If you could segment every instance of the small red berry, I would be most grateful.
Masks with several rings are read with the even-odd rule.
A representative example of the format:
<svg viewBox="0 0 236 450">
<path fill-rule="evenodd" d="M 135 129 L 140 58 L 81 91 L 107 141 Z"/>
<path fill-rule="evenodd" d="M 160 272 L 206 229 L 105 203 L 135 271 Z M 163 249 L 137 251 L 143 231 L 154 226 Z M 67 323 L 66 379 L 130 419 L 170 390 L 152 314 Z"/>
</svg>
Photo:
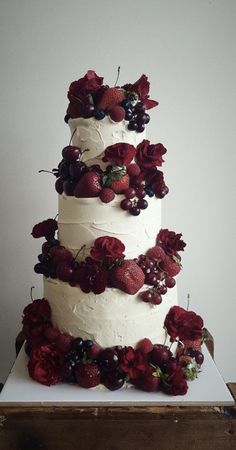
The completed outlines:
<svg viewBox="0 0 236 450">
<path fill-rule="evenodd" d="M 127 170 L 128 174 L 132 177 L 135 177 L 139 175 L 141 171 L 139 166 L 135 163 L 130 164 L 127 168 Z"/>
<path fill-rule="evenodd" d="M 108 203 L 112 201 L 115 197 L 115 194 L 113 190 L 109 188 L 103 188 L 100 192 L 99 196 L 101 201 L 104 203 Z"/>
<path fill-rule="evenodd" d="M 115 122 L 119 122 L 123 120 L 125 116 L 125 111 L 123 107 L 119 106 L 115 106 L 110 110 L 109 111 L 110 118 Z"/>
</svg>

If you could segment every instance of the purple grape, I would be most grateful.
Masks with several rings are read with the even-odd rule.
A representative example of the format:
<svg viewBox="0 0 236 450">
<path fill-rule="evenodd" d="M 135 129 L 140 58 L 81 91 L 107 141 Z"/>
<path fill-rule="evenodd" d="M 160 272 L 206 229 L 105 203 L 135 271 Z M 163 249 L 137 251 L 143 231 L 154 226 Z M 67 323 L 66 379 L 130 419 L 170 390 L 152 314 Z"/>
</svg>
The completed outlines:
<svg viewBox="0 0 236 450">
<path fill-rule="evenodd" d="M 132 206 L 129 210 L 130 214 L 134 216 L 138 216 L 140 213 L 140 209 L 136 206 Z"/>
<path fill-rule="evenodd" d="M 109 373 L 108 373 L 104 376 L 103 383 L 106 388 L 112 391 L 120 389 L 123 386 L 124 382 L 124 380 L 120 373 L 115 372 L 111 372 Z"/>
<path fill-rule="evenodd" d="M 120 204 L 121 208 L 126 211 L 130 210 L 131 206 L 132 208 L 132 204 L 131 200 L 127 199 L 123 199 Z"/>
<path fill-rule="evenodd" d="M 117 354 L 116 350 L 115 350 L 111 348 L 106 348 L 108 349 L 105 349 L 99 354 L 98 361 L 100 368 L 105 372 L 110 372 L 114 371 L 117 367 L 119 362 L 118 354 Z"/>
<path fill-rule="evenodd" d="M 80 161 L 75 161 L 75 162 L 70 164 L 69 169 L 69 173 L 73 180 L 79 181 L 79 180 L 85 172 L 86 172 L 87 168 L 86 164 Z"/>
<path fill-rule="evenodd" d="M 138 125 L 136 121 L 135 120 L 131 120 L 128 125 L 128 129 L 134 131 L 136 131 L 138 129 Z"/>
<path fill-rule="evenodd" d="M 137 205 L 139 208 L 143 210 L 147 208 L 148 206 L 148 202 L 143 198 L 141 199 L 139 199 Z"/>
<path fill-rule="evenodd" d="M 202 365 L 202 364 L 204 361 L 204 356 L 201 351 L 196 350 L 195 353 L 195 355 L 194 356 L 197 364 Z"/>
<path fill-rule="evenodd" d="M 64 181 L 62 177 L 61 177 L 57 178 L 57 179 L 55 183 L 55 188 L 57 192 L 57 193 L 61 195 L 63 192 L 63 183 Z"/>
<path fill-rule="evenodd" d="M 63 189 L 64 193 L 68 196 L 73 196 L 75 186 L 75 182 L 72 180 L 67 180 L 63 182 Z"/>
</svg>

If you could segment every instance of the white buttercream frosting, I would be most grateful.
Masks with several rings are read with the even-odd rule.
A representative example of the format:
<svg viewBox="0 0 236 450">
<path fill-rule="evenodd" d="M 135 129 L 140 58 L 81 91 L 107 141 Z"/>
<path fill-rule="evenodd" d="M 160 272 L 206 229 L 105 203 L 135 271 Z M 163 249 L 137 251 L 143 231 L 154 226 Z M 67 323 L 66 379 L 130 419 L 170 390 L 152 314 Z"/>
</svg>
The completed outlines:
<svg viewBox="0 0 236 450">
<path fill-rule="evenodd" d="M 44 279 L 44 296 L 49 301 L 52 312 L 52 319 L 54 326 L 58 327 L 61 331 L 69 333 L 76 337 L 80 336 L 84 339 L 91 339 L 103 347 L 107 347 L 117 345 L 128 345 L 135 346 L 137 342 L 145 337 L 150 339 L 154 343 L 164 343 L 165 335 L 163 325 L 166 314 L 171 306 L 177 303 L 177 288 L 169 289 L 166 295 L 163 296 L 163 302 L 159 305 L 152 305 L 144 302 L 138 298 L 138 293 L 135 295 L 130 295 L 114 288 L 107 288 L 102 294 L 96 295 L 92 292 L 87 294 L 83 293 L 79 287 L 72 287 L 68 284 L 58 280 L 50 279 Z M 140 291 L 147 289 L 146 285 Z"/>
<path fill-rule="evenodd" d="M 79 147 L 82 150 L 90 150 L 83 154 L 83 161 L 87 163 L 99 163 L 101 166 L 101 158 L 106 147 L 119 142 L 124 142 L 132 145 L 136 147 L 146 136 L 146 132 L 145 129 L 142 133 L 138 133 L 135 131 L 131 131 L 127 129 L 128 122 L 124 120 L 120 122 L 113 122 L 108 115 L 105 118 L 101 120 L 97 120 L 93 117 L 88 119 L 80 118 L 70 119 L 68 123 L 70 127 L 72 135 L 72 144 Z"/>
<path fill-rule="evenodd" d="M 120 202 L 124 197 L 120 195 L 116 195 L 115 199 L 111 202 L 106 204 L 101 202 L 100 198 L 78 198 L 61 194 L 59 198 L 58 231 L 58 235 L 60 243 L 71 250 L 75 254 L 84 244 L 89 249 L 93 244 L 96 238 L 106 235 L 116 237 L 122 241 L 126 248 L 125 255 L 130 258 L 136 257 L 140 254 L 144 253 L 155 244 L 156 237 L 161 225 L 161 200 L 154 197 L 147 200 L 149 204 L 148 208 L 142 211 L 139 216 L 133 216 L 120 208 Z"/>
</svg>

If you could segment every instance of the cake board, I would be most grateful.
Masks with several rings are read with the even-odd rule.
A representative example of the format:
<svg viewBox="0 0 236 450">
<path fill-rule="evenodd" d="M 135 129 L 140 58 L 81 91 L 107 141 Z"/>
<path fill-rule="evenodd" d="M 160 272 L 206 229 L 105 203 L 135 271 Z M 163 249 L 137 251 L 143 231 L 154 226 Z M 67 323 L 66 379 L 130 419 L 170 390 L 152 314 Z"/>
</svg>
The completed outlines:
<svg viewBox="0 0 236 450">
<path fill-rule="evenodd" d="M 170 396 L 162 392 L 153 393 L 140 391 L 132 387 L 122 389 L 115 391 L 110 391 L 101 386 L 90 389 L 85 389 L 77 386 L 64 383 L 48 387 L 40 384 L 31 379 L 28 374 L 27 365 L 28 358 L 24 351 L 23 346 L 14 364 L 0 396 L 0 405 L 9 406 L 19 405 L 30 406 L 47 405 L 70 406 L 148 406 L 161 405 L 180 406 L 230 406 L 234 405 L 234 400 L 229 391 L 212 358 L 206 346 L 203 344 L 204 362 L 201 372 L 196 380 L 187 382 L 189 387 L 186 395 L 182 396 Z"/>
</svg>

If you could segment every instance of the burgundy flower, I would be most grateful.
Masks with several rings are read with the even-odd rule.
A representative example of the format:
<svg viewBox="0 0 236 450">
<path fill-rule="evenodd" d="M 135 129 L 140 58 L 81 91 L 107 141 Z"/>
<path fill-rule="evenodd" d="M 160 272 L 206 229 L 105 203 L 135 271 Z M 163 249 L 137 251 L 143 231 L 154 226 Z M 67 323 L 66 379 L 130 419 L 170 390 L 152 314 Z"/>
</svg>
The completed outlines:
<svg viewBox="0 0 236 450">
<path fill-rule="evenodd" d="M 161 229 L 157 235 L 156 244 L 157 245 L 161 246 L 166 253 L 170 255 L 178 255 L 177 251 L 183 251 L 186 245 L 186 243 L 182 240 L 181 239 L 182 235 L 181 233 L 177 234 L 173 231 L 169 231 L 168 229 Z"/>
<path fill-rule="evenodd" d="M 144 353 L 139 350 L 135 350 L 130 346 L 125 349 L 125 352 L 122 357 L 120 364 L 120 369 L 125 373 L 132 379 L 136 379 L 146 372 L 148 368 L 148 364 L 147 357 Z"/>
<path fill-rule="evenodd" d="M 172 342 L 178 337 L 181 341 L 190 339 L 191 340 L 202 338 L 203 332 L 203 326 L 204 324 L 202 318 L 194 312 L 190 311 L 186 311 L 186 310 L 178 306 L 173 306 L 169 311 L 165 319 L 164 325 L 166 328 L 167 332 L 170 336 Z"/>
<path fill-rule="evenodd" d="M 203 325 L 204 327 L 203 319 L 193 311 L 186 311 L 186 314 L 183 316 L 180 329 L 179 330 L 179 339 L 182 341 L 189 340 L 193 341 L 197 339 L 201 339 L 203 335 Z"/>
<path fill-rule="evenodd" d="M 43 384 L 48 386 L 56 384 L 64 379 L 68 373 L 68 366 L 64 357 L 64 356 L 57 348 L 54 344 L 48 344 L 32 350 L 30 358 L 28 365 L 28 369 L 30 377 L 39 382 Z"/>
<path fill-rule="evenodd" d="M 24 308 L 23 313 L 23 319 L 22 321 L 23 325 L 27 324 L 27 325 L 32 327 L 38 324 L 44 323 L 50 321 L 51 317 L 51 309 L 49 304 L 47 300 L 43 299 L 39 299 L 35 300 Z"/>
<path fill-rule="evenodd" d="M 128 166 L 134 158 L 136 150 L 134 146 L 126 143 L 117 143 L 107 147 L 105 151 L 105 155 L 103 159 L 106 163 L 108 161 L 116 164 L 122 166 Z"/>
<path fill-rule="evenodd" d="M 169 311 L 165 319 L 164 325 L 171 339 L 171 341 L 173 341 L 177 338 L 179 334 L 179 330 L 181 326 L 183 318 L 186 312 L 186 310 L 185 309 L 178 306 L 173 306 Z"/>
<path fill-rule="evenodd" d="M 75 282 L 79 284 L 82 291 L 86 293 L 93 292 L 97 294 L 104 292 L 107 285 L 108 273 L 99 263 L 95 261 L 91 258 L 86 258 L 85 262 L 81 263 L 79 268 L 75 272 L 74 276 Z"/>
<path fill-rule="evenodd" d="M 165 374 L 163 385 L 165 392 L 166 392 L 171 395 L 185 395 L 188 389 L 187 382 L 183 371 L 181 367 L 177 365 L 176 367 L 168 371 L 169 373 Z"/>
<path fill-rule="evenodd" d="M 102 236 L 104 237 L 97 238 L 94 243 L 94 245 L 91 249 L 90 253 L 93 259 L 97 261 L 99 261 L 110 264 L 118 259 L 119 260 L 124 258 L 125 256 L 123 252 L 124 252 L 125 248 L 124 244 L 118 239 L 113 237 L 106 236 Z"/>
<path fill-rule="evenodd" d="M 73 81 L 70 85 L 68 93 L 68 99 L 74 101 L 72 100 L 78 99 L 82 101 L 83 102 L 87 100 L 87 96 L 94 93 L 99 90 L 103 82 L 103 77 L 99 77 L 94 71 L 90 70 L 84 75 L 84 77 L 76 81 Z"/>
<path fill-rule="evenodd" d="M 54 237 L 55 231 L 57 230 L 58 226 L 57 221 L 54 219 L 52 219 L 50 218 L 39 223 L 34 226 L 31 233 L 34 238 L 39 238 L 41 237 L 50 238 Z"/>
<path fill-rule="evenodd" d="M 154 100 L 149 99 L 149 94 L 150 84 L 146 75 L 143 74 L 134 84 L 130 84 L 130 83 L 123 86 L 121 87 L 125 90 L 131 92 L 135 92 L 138 96 L 140 101 L 142 101 L 145 105 L 147 109 L 150 109 L 158 105 L 158 102 Z"/>
<path fill-rule="evenodd" d="M 166 152 L 167 151 L 165 147 L 161 144 L 160 143 L 156 144 L 150 144 L 150 141 L 144 139 L 137 147 L 136 151 L 136 155 L 135 159 L 137 163 L 143 170 L 147 171 L 156 167 L 157 166 L 161 166 L 164 161 L 162 157 Z"/>
</svg>

